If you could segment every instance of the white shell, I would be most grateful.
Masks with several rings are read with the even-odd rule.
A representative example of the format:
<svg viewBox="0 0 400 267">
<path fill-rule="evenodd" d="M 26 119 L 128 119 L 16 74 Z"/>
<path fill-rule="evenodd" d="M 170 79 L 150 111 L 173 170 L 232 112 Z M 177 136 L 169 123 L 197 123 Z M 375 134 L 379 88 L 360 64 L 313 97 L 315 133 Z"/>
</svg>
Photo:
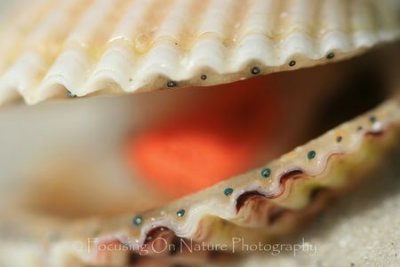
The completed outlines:
<svg viewBox="0 0 400 267">
<path fill-rule="evenodd" d="M 127 93 L 165 88 L 170 80 L 172 86 L 205 85 L 224 83 L 246 78 L 252 75 L 252 68 L 256 66 L 261 74 L 312 66 L 353 56 L 379 43 L 392 40 L 399 36 L 399 2 L 394 0 L 358 0 L 351 1 L 329 0 L 324 1 L 314 0 L 213 0 L 205 1 L 183 0 L 170 1 L 162 0 L 139 0 L 135 1 L 117 0 L 35 0 L 28 3 L 4 19 L 0 31 L 0 104 L 20 96 L 31 105 L 50 98 L 65 96 L 66 90 L 72 95 L 83 96 L 95 93 Z M 201 75 L 207 75 L 207 80 L 201 79 Z"/>
<path fill-rule="evenodd" d="M 15 263 L 17 253 L 25 256 L 27 260 L 17 257 L 23 266 L 43 266 L 44 262 L 51 266 L 68 266 L 82 264 L 93 266 L 122 266 L 130 264 L 129 260 L 131 255 L 155 240 L 162 238 L 169 244 L 172 235 L 189 240 L 214 244 L 232 244 L 232 236 L 245 237 L 248 244 L 271 241 L 275 237 L 284 235 L 298 226 L 304 219 L 322 208 L 321 199 L 309 197 L 315 188 L 324 188 L 337 192 L 351 186 L 356 180 L 364 178 L 364 172 L 374 165 L 397 139 L 400 127 L 400 106 L 398 100 L 394 99 L 386 102 L 379 107 L 361 116 L 343 124 L 306 144 L 297 148 L 264 166 L 272 169 L 271 176 L 266 179 L 261 177 L 259 169 L 231 178 L 205 190 L 168 204 L 160 208 L 146 211 L 140 214 L 142 218 L 139 225 L 132 224 L 136 215 L 130 214 L 109 218 L 96 217 L 85 219 L 58 220 L 38 214 L 20 214 L 12 212 L 5 220 L 0 222 L 0 233 L 5 236 L 0 244 L 0 262 Z M 237 211 L 238 199 L 246 193 L 253 191 L 263 193 L 265 197 L 247 198 Z M 266 225 L 274 207 L 288 211 L 286 215 Z M 292 176 L 282 187 L 278 186 L 287 172 L 296 169 L 302 169 L 297 180 Z M 310 149 L 317 151 L 316 157 L 311 160 L 307 159 L 307 153 Z M 224 189 L 228 187 L 234 188 L 233 194 L 224 196 Z M 184 216 L 177 216 L 176 212 L 183 208 L 187 211 Z M 147 247 L 150 256 L 155 252 L 153 247 Z M 151 232 L 158 229 L 158 233 L 151 239 Z M 342 141 L 337 141 L 338 136 L 343 137 Z M 169 251 L 163 250 L 162 256 Z M 110 249 L 103 249 L 110 244 Z M 147 259 L 143 256 L 139 261 Z M 169 260 L 166 255 L 163 260 Z"/>
</svg>

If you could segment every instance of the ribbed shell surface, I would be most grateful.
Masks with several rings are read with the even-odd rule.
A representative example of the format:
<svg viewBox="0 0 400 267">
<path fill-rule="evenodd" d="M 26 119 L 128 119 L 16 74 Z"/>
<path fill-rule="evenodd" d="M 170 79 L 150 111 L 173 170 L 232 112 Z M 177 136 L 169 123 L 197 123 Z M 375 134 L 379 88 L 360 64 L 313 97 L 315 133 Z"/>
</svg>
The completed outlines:
<svg viewBox="0 0 400 267">
<path fill-rule="evenodd" d="M 394 0 L 208 0 L 201 1 L 187 0 L 35 0 L 26 2 L 5 15 L 0 27 L 0 104 L 22 96 L 27 103 L 32 104 L 54 97 L 81 96 L 92 94 L 128 93 L 170 87 L 195 85 L 200 86 L 230 82 L 256 75 L 311 66 L 349 57 L 361 52 L 379 43 L 392 40 L 399 36 L 399 2 Z"/>
</svg>

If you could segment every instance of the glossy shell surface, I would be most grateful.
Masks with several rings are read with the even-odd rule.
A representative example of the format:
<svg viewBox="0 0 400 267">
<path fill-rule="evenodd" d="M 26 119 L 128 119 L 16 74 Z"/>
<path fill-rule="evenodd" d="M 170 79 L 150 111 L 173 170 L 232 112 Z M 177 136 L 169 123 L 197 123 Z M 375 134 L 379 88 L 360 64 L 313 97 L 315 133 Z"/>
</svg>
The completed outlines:
<svg viewBox="0 0 400 267">
<path fill-rule="evenodd" d="M 324 1 L 310 0 L 286 0 L 282 1 L 266 0 L 216 0 L 198 1 L 176 0 L 133 1 L 117 0 L 113 1 L 103 0 L 35 0 L 25 4 L 4 16 L 0 29 L 0 104 L 21 97 L 31 105 L 50 98 L 83 96 L 93 94 L 117 94 L 196 85 L 202 86 L 230 82 L 261 74 L 302 68 L 348 58 L 378 44 L 396 39 L 399 35 L 399 2 L 391 0 Z"/>
<path fill-rule="evenodd" d="M 394 0 L 356 0 L 352 1 L 320 0 L 210 0 L 206 1 L 120 0 L 37 0 L 26 2 L 4 17 L 0 27 L 0 105 L 22 97 L 27 104 L 34 104 L 53 98 L 72 98 L 90 95 L 130 93 L 189 86 L 203 86 L 232 82 L 258 75 L 309 67 L 352 57 L 380 44 L 397 39 L 400 33 L 399 2 Z M 155 209 L 108 218 L 72 219 L 65 220 L 13 210 L 0 223 L 0 234 L 4 236 L 0 244 L 0 262 L 14 263 L 17 259 L 24 266 L 70 266 L 74 264 L 101 265 L 127 265 L 137 255 L 151 247 L 160 236 L 171 245 L 179 239 L 211 244 L 222 243 L 227 244 L 233 236 L 246 236 L 249 243 L 273 241 L 297 229 L 300 223 L 321 209 L 325 204 L 327 196 L 334 195 L 349 188 L 369 170 L 399 138 L 400 106 L 397 98 L 386 102 L 376 109 L 328 132 L 324 135 L 259 168 L 222 182 L 205 190 Z M 104 245 L 117 245 L 117 250 L 103 250 Z"/>
</svg>

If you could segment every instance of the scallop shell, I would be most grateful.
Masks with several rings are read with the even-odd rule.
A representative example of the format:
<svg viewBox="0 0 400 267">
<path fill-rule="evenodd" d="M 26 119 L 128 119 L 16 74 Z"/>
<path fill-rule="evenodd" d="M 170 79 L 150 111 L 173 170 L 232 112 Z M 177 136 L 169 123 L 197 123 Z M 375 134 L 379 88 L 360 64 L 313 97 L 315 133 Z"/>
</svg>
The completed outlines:
<svg viewBox="0 0 400 267">
<path fill-rule="evenodd" d="M 399 3 L 393 0 L 315 1 L 288 0 L 284 1 L 261 0 L 233 1 L 224 0 L 194 1 L 183 0 L 169 1 L 35 0 L 5 18 L 0 33 L 0 105 L 20 96 L 30 104 L 58 97 L 141 92 L 167 87 L 220 84 L 247 78 L 256 75 L 307 67 L 348 58 L 384 42 L 396 39 L 400 35 Z M 1 221 L 0 263 L 14 266 L 17 259 L 23 266 L 74 266 L 82 263 L 90 265 L 127 265 L 137 255 L 154 255 L 158 239 L 173 245 L 182 240 L 211 244 L 230 244 L 233 236 L 245 236 L 248 243 L 272 241 L 294 231 L 300 223 L 323 207 L 327 197 L 345 190 L 363 176 L 395 141 L 400 125 L 400 106 L 397 99 L 385 103 L 373 111 L 335 129 L 263 167 L 225 181 L 203 191 L 157 209 L 113 218 L 96 218 L 76 221 L 47 218 L 39 214 L 12 214 Z"/>
<path fill-rule="evenodd" d="M 359 0 L 349 1 L 327 0 L 287 0 L 283 1 L 263 0 L 218 0 L 200 1 L 178 0 L 174 1 L 156 0 L 151 1 L 143 0 L 132 1 L 118 0 L 34 0 L 4 18 L 0 32 L 0 104 L 20 96 L 30 105 L 53 97 L 82 96 L 93 94 L 116 94 L 146 91 L 168 87 L 225 83 L 247 78 L 254 75 L 303 68 L 351 57 L 376 45 L 396 38 L 400 35 L 399 2 L 394 0 Z"/>
<path fill-rule="evenodd" d="M 72 222 L 58 221 L 42 217 L 12 216 L 0 228 L 9 229 L 7 225 L 21 225 L 21 221 L 30 223 L 14 231 L 24 235 L 18 237 L 9 232 L 11 242 L 1 244 L 4 255 L 11 255 L 10 262 L 14 262 L 12 253 L 18 245 L 18 252 L 33 256 L 27 259 L 32 265 L 32 259 L 38 260 L 36 255 L 46 255 L 46 263 L 50 266 L 69 266 L 83 262 L 89 265 L 108 265 L 117 266 L 130 264 L 132 259 L 141 260 L 134 255 L 155 255 L 167 257 L 172 254 L 170 250 L 165 249 L 166 245 L 177 245 L 181 242 L 189 242 L 213 244 L 232 244 L 232 238 L 239 236 L 246 238 L 246 243 L 252 244 L 260 241 L 267 242 L 286 235 L 297 228 L 300 223 L 324 207 L 327 196 L 336 194 L 350 187 L 381 159 L 387 149 L 398 139 L 400 127 L 400 102 L 394 99 L 386 102 L 377 108 L 324 134 L 320 137 L 304 145 L 299 147 L 262 167 L 222 182 L 201 192 L 184 198 L 160 208 L 137 214 L 130 214 L 111 219 L 97 218 Z M 202 254 L 196 258 L 204 258 Z"/>
</svg>

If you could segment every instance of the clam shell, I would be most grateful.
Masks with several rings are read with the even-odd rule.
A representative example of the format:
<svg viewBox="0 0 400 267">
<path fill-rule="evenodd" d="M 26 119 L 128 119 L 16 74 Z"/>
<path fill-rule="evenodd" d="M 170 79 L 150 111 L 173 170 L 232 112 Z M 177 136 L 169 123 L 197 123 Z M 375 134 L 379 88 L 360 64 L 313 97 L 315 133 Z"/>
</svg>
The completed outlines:
<svg viewBox="0 0 400 267">
<path fill-rule="evenodd" d="M 325 204 L 326 196 L 336 194 L 350 187 L 375 165 L 389 147 L 398 139 L 400 127 L 400 100 L 393 99 L 386 102 L 374 110 L 341 125 L 318 138 L 259 168 L 222 182 L 212 187 L 157 209 L 137 214 L 130 214 L 110 219 L 100 218 L 72 221 L 59 221 L 38 216 L 31 217 L 27 215 L 10 217 L 1 227 L 8 230 L 7 225 L 21 225 L 21 221 L 31 222 L 22 229 L 13 230 L 23 235 L 22 241 L 10 232 L 11 242 L 0 244 L 5 255 L 10 255 L 18 245 L 18 251 L 34 255 L 45 253 L 48 266 L 67 266 L 83 262 L 89 265 L 128 265 L 133 253 L 144 255 L 160 254 L 157 249 L 157 240 L 171 244 L 176 244 L 176 239 L 211 244 L 232 244 L 232 237 L 239 236 L 246 238 L 246 243 L 251 243 L 272 241 L 296 229 L 300 223 L 321 209 Z M 168 258 L 168 250 L 163 250 Z"/>
<path fill-rule="evenodd" d="M 178 0 L 174 1 L 156 0 L 151 1 L 143 0 L 132 1 L 118 0 L 35 0 L 4 17 L 0 33 L 0 104 L 21 97 L 30 105 L 54 97 L 83 96 L 91 94 L 116 94 L 146 91 L 168 87 L 196 85 L 200 86 L 230 82 L 256 75 L 308 67 L 351 57 L 376 45 L 396 38 L 400 35 L 399 2 L 394 0 L 358 0 L 350 1 L 328 0 L 287 0 L 283 1 L 263 0 L 218 0 L 200 1 Z"/>
</svg>

